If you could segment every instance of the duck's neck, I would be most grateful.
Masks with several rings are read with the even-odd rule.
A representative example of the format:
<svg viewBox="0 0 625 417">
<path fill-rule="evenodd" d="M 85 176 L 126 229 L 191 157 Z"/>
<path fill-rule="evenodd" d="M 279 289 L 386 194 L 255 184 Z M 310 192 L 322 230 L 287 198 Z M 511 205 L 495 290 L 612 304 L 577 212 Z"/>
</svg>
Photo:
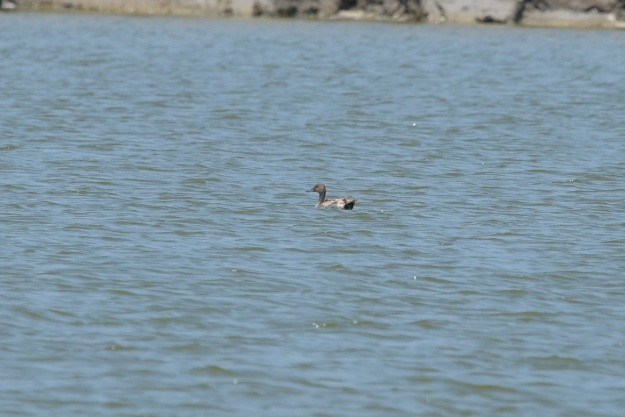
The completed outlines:
<svg viewBox="0 0 625 417">
<path fill-rule="evenodd" d="M 326 193 L 325 191 L 319 193 L 319 203 L 321 203 L 325 201 L 325 197 Z"/>
</svg>

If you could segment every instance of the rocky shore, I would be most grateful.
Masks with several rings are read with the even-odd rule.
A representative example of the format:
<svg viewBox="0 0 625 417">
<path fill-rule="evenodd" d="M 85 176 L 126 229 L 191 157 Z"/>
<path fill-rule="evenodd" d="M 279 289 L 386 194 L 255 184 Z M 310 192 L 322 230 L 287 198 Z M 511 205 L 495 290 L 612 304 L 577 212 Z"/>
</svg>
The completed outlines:
<svg viewBox="0 0 625 417">
<path fill-rule="evenodd" d="M 524 26 L 563 27 L 590 27 L 625 28 L 625 0 L 0 0 L 1 9 L 54 11 L 61 10 L 146 15 L 209 16 L 306 18 L 317 19 L 374 20 L 409 22 L 461 24 L 510 24 Z"/>
</svg>

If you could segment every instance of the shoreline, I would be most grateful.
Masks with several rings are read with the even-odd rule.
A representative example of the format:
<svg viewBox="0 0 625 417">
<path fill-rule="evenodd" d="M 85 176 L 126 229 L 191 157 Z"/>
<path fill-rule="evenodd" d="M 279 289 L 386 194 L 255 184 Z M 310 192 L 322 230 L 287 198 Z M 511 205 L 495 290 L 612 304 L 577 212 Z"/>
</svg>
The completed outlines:
<svg viewBox="0 0 625 417">
<path fill-rule="evenodd" d="M 269 18 L 346 21 L 366 21 L 456 25 L 495 25 L 521 27 L 625 29 L 625 0 L 612 1 L 608 0 L 0 0 L 2 11 L 73 12 L 105 13 L 120 15 L 153 16 L 260 18 Z"/>
</svg>

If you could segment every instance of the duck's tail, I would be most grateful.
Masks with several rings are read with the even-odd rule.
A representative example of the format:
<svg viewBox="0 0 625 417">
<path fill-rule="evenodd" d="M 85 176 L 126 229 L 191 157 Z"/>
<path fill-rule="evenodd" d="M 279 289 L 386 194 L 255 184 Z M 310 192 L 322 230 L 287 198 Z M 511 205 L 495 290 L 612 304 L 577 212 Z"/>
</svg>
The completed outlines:
<svg viewBox="0 0 625 417">
<path fill-rule="evenodd" d="M 345 203 L 344 208 L 346 210 L 352 210 L 354 206 L 357 201 L 357 199 L 352 199 L 354 200 L 349 200 Z"/>
</svg>

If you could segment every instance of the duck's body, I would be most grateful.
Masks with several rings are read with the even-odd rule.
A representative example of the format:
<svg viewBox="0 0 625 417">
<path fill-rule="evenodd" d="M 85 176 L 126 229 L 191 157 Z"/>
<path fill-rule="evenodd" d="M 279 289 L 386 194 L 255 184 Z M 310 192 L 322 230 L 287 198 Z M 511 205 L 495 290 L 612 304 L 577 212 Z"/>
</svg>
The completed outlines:
<svg viewBox="0 0 625 417">
<path fill-rule="evenodd" d="M 317 192 L 319 195 L 319 200 L 315 206 L 315 208 L 326 209 L 337 209 L 352 210 L 357 200 L 357 199 L 340 198 L 330 199 L 325 199 L 326 193 L 326 189 L 325 185 L 321 184 L 316 184 L 313 188 L 307 191 L 313 192 Z"/>
</svg>

